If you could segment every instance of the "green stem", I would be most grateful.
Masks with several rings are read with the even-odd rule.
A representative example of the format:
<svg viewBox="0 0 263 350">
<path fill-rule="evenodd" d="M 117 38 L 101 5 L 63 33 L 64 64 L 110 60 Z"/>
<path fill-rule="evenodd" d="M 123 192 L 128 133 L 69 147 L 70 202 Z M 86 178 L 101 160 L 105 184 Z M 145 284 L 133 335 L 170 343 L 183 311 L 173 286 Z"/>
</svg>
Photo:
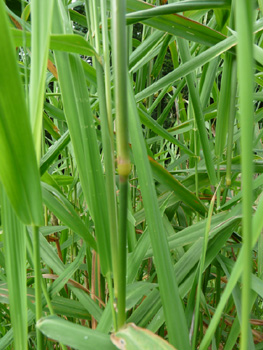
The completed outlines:
<svg viewBox="0 0 263 350">
<path fill-rule="evenodd" d="M 115 284 L 115 292 L 118 293 L 118 288 L 119 284 L 118 279 L 118 235 L 117 212 L 115 175 L 114 152 L 114 144 L 112 122 L 110 92 L 110 75 L 109 66 L 107 58 L 109 53 L 108 47 L 104 45 L 104 63 L 107 73 L 104 79 L 103 68 L 99 62 L 95 61 L 95 66 L 97 74 L 97 81 L 99 101 L 100 115 L 103 147 L 104 153 L 105 177 L 106 181 L 107 203 L 108 206 L 109 216 L 112 265 L 113 273 Z M 95 43 L 97 52 L 101 55 L 99 23 L 98 16 L 98 9 L 95 2 L 93 2 L 95 33 Z M 105 26 L 107 26 L 106 13 L 106 9 L 104 5 L 100 5 L 103 12 L 103 20 L 102 25 L 103 33 L 103 37 L 106 41 L 107 34 Z M 113 320 L 116 317 L 114 308 L 112 309 L 113 315 Z M 113 303 L 113 299 L 111 295 L 111 299 Z"/>
<path fill-rule="evenodd" d="M 251 256 L 252 210 L 252 190 L 253 168 L 252 154 L 253 140 L 253 120 L 254 116 L 253 105 L 253 19 L 253 1 L 239 0 L 236 9 L 236 19 L 238 38 L 237 54 L 240 106 L 241 128 L 241 146 L 242 152 L 241 156 L 242 170 L 242 177 L 243 195 L 242 199 L 243 217 L 243 233 L 244 255 L 243 285 L 242 290 L 242 309 L 241 332 L 241 350 L 248 350 L 248 344 L 250 328 L 249 317 L 250 319 L 251 277 L 251 273 L 252 267 Z"/>
<path fill-rule="evenodd" d="M 196 124 L 196 122 L 194 119 L 194 135 L 193 133 L 194 139 L 194 144 L 195 162 L 195 185 L 196 197 L 199 198 L 199 182 L 198 171 L 199 153 L 198 140 L 198 136 Z M 197 214 L 197 221 L 199 221 L 199 214 Z"/>
<path fill-rule="evenodd" d="M 200 264 L 199 269 L 198 283 L 196 299 L 195 311 L 194 332 L 193 338 L 192 349 L 195 350 L 196 348 L 197 335 L 199 322 L 198 321 L 200 303 L 201 295 L 201 291 L 202 275 L 204 268 L 205 264 L 205 260 L 207 249 L 209 233 L 211 225 L 211 221 L 213 212 L 216 190 L 215 193 L 212 199 L 210 204 L 208 216 L 206 226 L 204 237 L 202 252 Z"/>
<path fill-rule="evenodd" d="M 41 306 L 42 308 L 45 304 L 45 300 L 48 307 L 51 315 L 53 315 L 55 314 L 51 301 L 49 294 L 47 290 L 46 285 L 42 277 L 41 279 L 41 283 L 42 289 L 45 299 L 41 298 Z M 28 254 L 30 258 L 30 263 L 32 263 L 33 253 L 32 243 L 30 239 L 28 234 L 26 235 L 27 243 L 27 248 Z M 66 345 L 61 344 L 60 345 L 63 350 L 67 350 L 65 346 Z"/>
<path fill-rule="evenodd" d="M 127 95 L 127 74 L 128 70 L 127 63 L 126 24 L 125 13 L 126 15 L 126 1 L 120 0 L 112 0 L 112 17 L 113 39 L 113 52 L 115 95 L 116 124 L 116 128 L 118 163 L 119 174 L 126 177 L 130 172 L 130 166 L 129 153 L 128 140 Z"/>
<path fill-rule="evenodd" d="M 107 278 L 109 293 L 110 298 L 109 300 L 111 307 L 113 322 L 113 326 L 116 331 L 117 329 L 117 322 L 115 309 L 114 304 L 114 295 L 112 283 L 111 275 L 108 273 L 106 277 Z"/>
<path fill-rule="evenodd" d="M 220 159 L 221 158 L 217 157 L 217 174 L 218 184 L 220 181 Z M 220 186 L 218 186 L 217 191 L 217 211 L 220 207 Z"/>
<path fill-rule="evenodd" d="M 125 323 L 126 277 L 126 258 L 127 250 L 126 246 L 127 238 L 127 210 L 128 188 L 128 178 L 130 171 L 129 146 L 128 143 L 128 120 L 127 97 L 127 79 L 128 75 L 127 48 L 126 23 L 125 15 L 126 15 L 126 0 L 112 0 L 112 32 L 113 46 L 112 44 L 113 58 L 114 77 L 115 95 L 116 125 L 117 153 L 117 157 L 119 177 L 120 193 L 119 225 L 118 236 L 119 243 L 118 248 L 118 287 L 117 295 L 118 319 L 118 329 Z"/>
<path fill-rule="evenodd" d="M 229 186 L 231 185 L 231 170 L 232 156 L 233 140 L 234 126 L 234 122 L 236 111 L 236 105 L 237 75 L 237 66 L 236 61 L 235 59 L 232 63 L 232 67 L 231 86 L 231 92 L 230 105 L 229 120 L 228 131 L 227 148 L 226 157 L 227 161 L 226 170 L 226 185 Z"/>
<path fill-rule="evenodd" d="M 42 316 L 42 309 L 41 290 L 41 268 L 40 257 L 39 236 L 39 227 L 37 226 L 33 226 L 33 257 L 35 273 L 35 301 L 36 319 L 36 323 Z M 37 350 L 42 350 L 43 348 L 43 337 L 42 333 L 38 330 L 36 330 L 37 338 Z"/>
<path fill-rule="evenodd" d="M 111 76 L 110 65 L 108 57 L 110 57 L 109 45 L 108 34 L 108 24 L 106 12 L 107 10 L 106 3 L 104 0 L 100 0 L 101 8 L 102 29 L 103 47 L 104 64 L 105 80 L 105 88 L 106 100 L 107 112 L 108 122 L 109 132 L 111 139 L 112 144 L 114 144 L 113 132 L 112 113 L 111 89 Z"/>
<path fill-rule="evenodd" d="M 120 177 L 120 199 L 119 222 L 119 233 L 120 231 L 119 240 L 119 254 L 118 258 L 119 262 L 118 269 L 118 297 L 117 301 L 118 315 L 118 329 L 124 325 L 126 318 L 126 276 L 127 254 L 127 215 L 128 193 L 128 177 Z"/>
</svg>

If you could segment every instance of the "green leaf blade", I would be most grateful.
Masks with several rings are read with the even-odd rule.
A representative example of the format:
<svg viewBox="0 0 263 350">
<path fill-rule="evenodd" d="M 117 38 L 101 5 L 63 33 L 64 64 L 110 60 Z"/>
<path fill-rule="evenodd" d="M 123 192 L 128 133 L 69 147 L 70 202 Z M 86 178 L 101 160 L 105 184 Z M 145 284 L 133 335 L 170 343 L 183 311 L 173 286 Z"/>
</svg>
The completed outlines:
<svg viewBox="0 0 263 350">
<path fill-rule="evenodd" d="M 19 74 L 14 50 L 14 46 L 7 19 L 3 2 L 0 3 L 0 13 L 1 19 L 0 28 L 3 38 L 0 43 L 0 47 L 2 54 L 0 68 L 0 160 L 1 164 L 0 171 L 0 177 L 8 197 L 17 214 L 25 224 L 33 224 L 40 225 L 43 223 L 42 206 L 40 183 L 40 179 L 31 129 L 21 81 Z"/>
</svg>

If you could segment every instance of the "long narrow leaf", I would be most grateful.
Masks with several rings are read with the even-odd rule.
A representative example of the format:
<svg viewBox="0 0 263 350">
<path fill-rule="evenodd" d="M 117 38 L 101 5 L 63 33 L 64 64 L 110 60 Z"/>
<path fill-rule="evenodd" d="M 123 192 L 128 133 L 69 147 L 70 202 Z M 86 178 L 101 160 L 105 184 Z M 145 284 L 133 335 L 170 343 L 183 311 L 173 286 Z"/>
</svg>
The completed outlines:
<svg viewBox="0 0 263 350">
<path fill-rule="evenodd" d="M 25 227 L 16 215 L 8 199 L 4 190 L 2 188 L 2 209 L 3 219 L 4 239 L 5 257 L 9 294 L 9 298 L 11 314 L 11 321 L 14 332 L 14 345 L 17 350 L 27 350 L 27 307 L 26 274 L 26 236 Z"/>
<path fill-rule="evenodd" d="M 13 42 L 5 9 L 4 2 L 0 1 L 0 30 L 2 38 L 0 41 L 1 59 L 0 68 L 0 160 L 1 164 L 0 171 L 0 176 L 8 197 L 17 214 L 24 223 L 29 224 L 37 224 L 41 225 L 43 220 L 42 215 L 42 202 L 41 197 L 40 182 L 33 139 L 21 81 L 16 61 L 15 52 L 15 46 Z"/>
<path fill-rule="evenodd" d="M 89 207 L 89 210 L 95 222 L 96 234 L 98 242 L 98 248 L 100 255 L 101 267 L 104 275 L 111 270 L 111 266 L 108 217 L 108 213 L 105 206 L 100 203 L 106 203 L 106 193 L 96 135 L 92 113 L 90 108 L 89 99 L 80 58 L 74 55 L 60 52 L 56 52 L 56 59 L 65 112 L 66 117 L 79 171 L 81 184 Z M 53 24 L 55 32 L 61 34 L 72 30 L 61 2 L 59 1 L 54 7 L 56 19 Z M 74 93 L 72 95 L 72 88 Z M 83 160 L 83 153 L 85 156 Z"/>
<path fill-rule="evenodd" d="M 98 331 L 89 329 L 62 319 L 56 316 L 50 316 L 39 321 L 37 325 L 38 329 L 42 332 L 47 336 L 69 346 L 79 350 L 92 350 L 98 348 L 108 350 L 112 350 L 116 349 L 112 343 L 111 343 L 109 335 L 104 334 Z"/>
<path fill-rule="evenodd" d="M 153 248 L 158 277 L 159 286 L 165 314 L 170 341 L 173 345 L 177 346 L 179 350 L 185 350 L 190 349 L 187 327 L 183 307 L 180 298 L 177 284 L 173 270 L 172 264 L 167 241 L 164 232 L 163 225 L 157 202 L 157 199 L 153 184 L 150 167 L 148 160 L 144 142 L 140 127 L 138 114 L 131 87 L 129 87 L 129 106 L 130 136 L 132 143 L 133 153 L 138 171 L 138 174 L 145 206 L 146 215 L 149 227 L 152 246 Z M 173 327 L 176 323 L 177 327 Z"/>
</svg>

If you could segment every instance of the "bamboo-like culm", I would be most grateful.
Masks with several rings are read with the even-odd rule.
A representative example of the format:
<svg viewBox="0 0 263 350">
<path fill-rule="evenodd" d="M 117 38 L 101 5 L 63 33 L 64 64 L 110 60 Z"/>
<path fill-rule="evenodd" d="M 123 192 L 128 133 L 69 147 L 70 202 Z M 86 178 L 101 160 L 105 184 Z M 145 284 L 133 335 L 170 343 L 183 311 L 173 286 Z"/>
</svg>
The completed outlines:
<svg viewBox="0 0 263 350">
<path fill-rule="evenodd" d="M 112 37 L 113 47 L 112 45 L 114 74 L 115 92 L 116 129 L 117 147 L 117 159 L 119 178 L 119 186 L 120 190 L 119 201 L 119 219 L 118 242 L 118 256 L 119 260 L 118 269 L 118 289 L 115 295 L 117 299 L 118 317 L 118 328 L 124 324 L 125 320 L 126 274 L 126 266 L 127 216 L 128 178 L 130 171 L 130 165 L 128 141 L 127 94 L 127 76 L 128 72 L 127 61 L 127 49 L 126 22 L 125 18 L 126 10 L 126 1 L 120 0 L 114 0 L 112 3 Z"/>
<path fill-rule="evenodd" d="M 119 262 L 118 259 L 118 231 L 117 214 L 115 173 L 114 154 L 114 144 L 112 123 L 111 104 L 110 77 L 110 70 L 109 63 L 107 58 L 109 54 L 107 36 L 108 34 L 106 26 L 106 12 L 105 3 L 101 2 L 101 9 L 103 17 L 102 27 L 103 35 L 103 54 L 100 44 L 99 17 L 98 8 L 95 0 L 90 4 L 92 4 L 94 16 L 95 47 L 99 55 L 103 57 L 102 62 L 94 61 L 94 64 L 96 68 L 99 102 L 102 137 L 104 156 L 105 178 L 106 186 L 107 202 L 109 213 L 109 223 L 110 235 L 113 276 L 116 276 L 115 285 L 115 289 L 118 290 L 118 279 L 117 274 Z M 112 289 L 111 285 L 112 283 L 110 274 L 108 274 L 107 278 L 110 294 Z M 113 312 L 114 327 L 116 328 L 115 315 L 114 308 L 112 308 Z M 114 299 L 110 295 L 112 304 Z"/>
<path fill-rule="evenodd" d="M 252 260 L 251 259 L 252 239 L 251 235 L 252 229 L 252 187 L 253 165 L 252 161 L 253 121 L 253 31 L 253 1 L 247 0 L 240 0 L 236 5 L 236 23 L 238 36 L 237 57 L 237 61 L 239 88 L 239 98 L 241 122 L 241 147 L 242 151 L 241 156 L 242 170 L 243 202 L 243 231 L 244 257 L 243 283 L 242 292 L 242 310 L 241 333 L 241 350 L 248 350 L 248 345 L 250 326 L 249 320 L 250 316 L 250 297 Z"/>
</svg>

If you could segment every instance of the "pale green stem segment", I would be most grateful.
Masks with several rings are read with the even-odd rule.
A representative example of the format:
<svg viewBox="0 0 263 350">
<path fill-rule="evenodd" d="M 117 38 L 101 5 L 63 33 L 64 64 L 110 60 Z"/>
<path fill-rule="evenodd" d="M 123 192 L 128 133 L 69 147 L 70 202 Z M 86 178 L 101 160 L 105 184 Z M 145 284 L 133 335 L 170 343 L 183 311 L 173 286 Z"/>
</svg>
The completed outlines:
<svg viewBox="0 0 263 350">
<path fill-rule="evenodd" d="M 119 174 L 123 176 L 128 176 L 130 172 L 129 147 L 128 146 L 128 129 L 127 106 L 127 64 L 126 23 L 125 19 L 126 9 L 126 1 L 120 0 L 112 0 L 112 18 L 113 48 L 112 46 L 113 56 L 114 79 L 115 87 L 115 99 L 116 121 L 117 152 L 118 158 L 118 166 Z"/>
<path fill-rule="evenodd" d="M 118 329 L 125 323 L 126 316 L 125 313 L 126 286 L 126 271 L 127 249 L 126 245 L 127 239 L 127 222 L 128 178 L 131 166 L 130 165 L 128 139 L 128 120 L 127 97 L 127 75 L 128 71 L 127 50 L 126 19 L 125 20 L 126 10 L 126 0 L 112 0 L 112 37 L 113 47 L 112 45 L 115 92 L 116 129 L 117 149 L 117 159 L 119 176 L 120 196 L 118 243 L 118 289 L 115 295 L 117 299 L 118 317 Z"/>
<path fill-rule="evenodd" d="M 241 150 L 242 176 L 243 196 L 242 200 L 243 214 L 244 269 L 243 273 L 242 302 L 241 340 L 241 350 L 248 350 L 248 337 L 250 330 L 249 317 L 250 319 L 251 277 L 252 264 L 251 257 L 252 241 L 251 237 L 252 229 L 252 190 L 253 168 L 252 152 L 253 144 L 253 54 L 253 1 L 247 0 L 239 0 L 236 7 L 236 21 L 238 37 L 237 56 L 238 77 L 239 85 L 239 97 L 241 124 Z"/>
<path fill-rule="evenodd" d="M 199 156 L 200 149 L 199 148 L 199 143 L 198 132 L 196 124 L 196 120 L 194 118 L 194 127 L 193 131 L 194 143 L 194 149 L 195 157 L 194 161 L 195 167 L 195 186 L 196 196 L 198 197 L 199 192 L 199 188 L 198 183 L 199 185 L 198 169 L 198 165 L 200 157 Z M 197 218 L 199 219 L 199 213 Z"/>
<path fill-rule="evenodd" d="M 122 327 L 126 320 L 126 281 L 127 259 L 127 215 L 128 193 L 128 177 L 119 176 L 119 187 L 120 191 L 119 206 L 119 247 L 118 256 L 119 260 L 118 273 L 118 293 L 117 297 L 118 319 L 118 329 Z"/>
</svg>

